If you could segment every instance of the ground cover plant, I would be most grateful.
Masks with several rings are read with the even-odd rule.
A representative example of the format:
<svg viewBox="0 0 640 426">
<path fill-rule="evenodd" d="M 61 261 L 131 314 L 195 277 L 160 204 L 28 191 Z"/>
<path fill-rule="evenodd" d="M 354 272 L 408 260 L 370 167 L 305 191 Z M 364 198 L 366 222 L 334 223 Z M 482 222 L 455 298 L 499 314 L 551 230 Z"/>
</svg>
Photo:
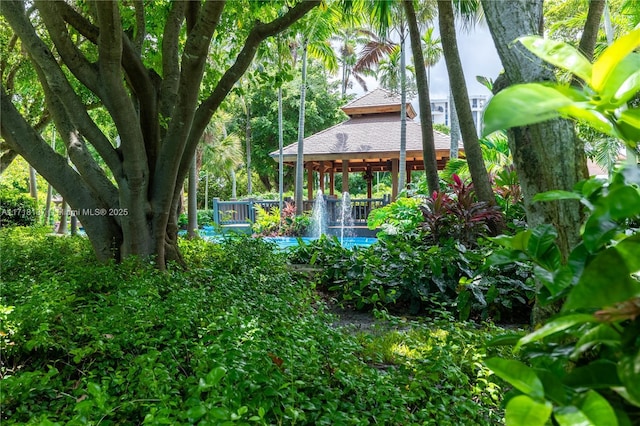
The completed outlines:
<svg viewBox="0 0 640 426">
<path fill-rule="evenodd" d="M 309 282 L 291 271 L 272 245 L 261 240 L 242 236 L 216 245 L 198 240 L 181 242 L 189 270 L 172 267 L 161 273 L 148 262 L 131 259 L 119 265 L 94 263 L 89 242 L 81 237 L 49 237 L 46 230 L 11 228 L 1 229 L 2 277 L 0 312 L 2 344 L 0 399 L 3 424 L 381 424 L 495 424 L 500 422 L 500 388 L 481 364 L 484 340 L 499 333 L 498 328 L 455 322 L 448 318 L 416 323 L 390 318 L 372 333 L 355 333 L 332 325 L 335 321 L 315 295 Z"/>
</svg>

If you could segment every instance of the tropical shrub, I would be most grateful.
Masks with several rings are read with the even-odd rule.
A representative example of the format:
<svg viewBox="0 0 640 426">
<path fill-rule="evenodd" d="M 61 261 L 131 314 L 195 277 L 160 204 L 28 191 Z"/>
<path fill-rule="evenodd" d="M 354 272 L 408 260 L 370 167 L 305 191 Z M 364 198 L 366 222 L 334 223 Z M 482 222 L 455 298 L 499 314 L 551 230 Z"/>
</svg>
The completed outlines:
<svg viewBox="0 0 640 426">
<path fill-rule="evenodd" d="M 0 186 L 0 227 L 13 226 L 30 226 L 35 224 L 37 220 L 37 207 L 34 199 L 28 195 L 4 186 Z"/>
<path fill-rule="evenodd" d="M 285 202 L 281 213 L 279 208 L 275 207 L 270 210 L 265 209 L 260 204 L 255 204 L 256 214 L 256 221 L 251 227 L 256 234 L 264 236 L 302 236 L 306 233 L 311 221 L 308 214 L 296 216 L 296 210 L 293 202 Z"/>
<path fill-rule="evenodd" d="M 410 237 L 418 235 L 420 231 L 420 226 L 423 219 L 420 210 L 420 206 L 423 201 L 421 197 L 417 196 L 412 198 L 402 197 L 391 203 L 378 209 L 372 210 L 367 219 L 367 224 L 369 229 L 374 230 L 379 228 L 382 230 L 377 234 L 378 238 L 385 238 L 386 236 L 399 235 Z"/>
<path fill-rule="evenodd" d="M 359 310 L 382 308 L 399 313 L 432 313 L 443 308 L 453 311 L 463 320 L 471 318 L 479 320 L 488 319 L 527 323 L 531 310 L 531 299 L 533 292 L 529 269 L 525 265 L 498 267 L 484 267 L 484 260 L 495 246 L 487 242 L 474 249 L 469 249 L 450 239 L 438 245 L 428 246 L 422 240 L 405 238 L 384 239 L 366 248 L 344 249 L 336 238 L 323 237 L 308 244 L 301 241 L 299 246 L 288 253 L 291 263 L 306 263 L 319 267 L 321 272 L 315 275 L 318 288 L 336 295 L 341 303 Z"/>
<path fill-rule="evenodd" d="M 421 207 L 423 215 L 423 228 L 427 233 L 427 240 L 436 244 L 445 239 L 453 239 L 466 246 L 474 246 L 479 236 L 496 235 L 502 228 L 503 218 L 498 206 L 492 206 L 485 202 L 477 201 L 472 183 L 468 184 L 464 183 L 457 175 L 453 175 L 453 182 L 449 185 L 450 194 L 443 191 L 431 195 Z"/>
</svg>

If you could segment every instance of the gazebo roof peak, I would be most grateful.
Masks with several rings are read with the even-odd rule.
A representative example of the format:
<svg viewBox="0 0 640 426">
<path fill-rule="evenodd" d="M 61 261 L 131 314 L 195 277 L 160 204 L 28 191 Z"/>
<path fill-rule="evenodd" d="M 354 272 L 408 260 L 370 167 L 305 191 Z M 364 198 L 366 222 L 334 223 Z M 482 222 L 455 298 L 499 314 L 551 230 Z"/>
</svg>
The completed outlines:
<svg viewBox="0 0 640 426">
<path fill-rule="evenodd" d="M 341 108 L 350 117 L 366 115 L 389 113 L 400 113 L 401 109 L 401 96 L 384 89 L 378 88 L 348 103 Z M 417 115 L 410 102 L 406 103 L 406 113 L 408 117 L 412 119 Z"/>
</svg>

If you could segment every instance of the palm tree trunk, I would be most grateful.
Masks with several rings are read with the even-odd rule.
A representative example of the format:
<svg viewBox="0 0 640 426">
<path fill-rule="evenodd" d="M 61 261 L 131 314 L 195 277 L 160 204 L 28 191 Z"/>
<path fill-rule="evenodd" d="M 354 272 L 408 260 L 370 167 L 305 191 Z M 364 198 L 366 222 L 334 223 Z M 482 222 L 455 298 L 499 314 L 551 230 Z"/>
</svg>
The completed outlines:
<svg viewBox="0 0 640 426">
<path fill-rule="evenodd" d="M 410 0 L 403 3 L 405 9 L 408 26 L 417 82 L 418 96 L 420 115 L 420 121 L 422 134 L 423 159 L 429 194 L 439 190 L 439 181 L 434 137 L 429 88 L 430 81 L 424 66 L 425 63 L 420 42 L 421 42 L 414 5 Z"/>
<path fill-rule="evenodd" d="M 278 176 L 279 198 L 279 207 L 281 215 L 283 210 L 284 176 L 283 151 L 283 96 L 282 89 L 281 85 L 278 89 L 278 129 L 279 151 L 279 163 Z"/>
<path fill-rule="evenodd" d="M 492 204 L 496 203 L 495 198 L 484 162 L 469 101 L 468 93 L 457 44 L 453 6 L 451 0 L 438 1 L 438 11 L 440 34 L 442 40 L 443 52 L 448 71 L 451 90 L 453 94 L 455 104 L 466 156 L 471 176 L 478 199 Z"/>
<path fill-rule="evenodd" d="M 450 85 L 449 100 L 449 112 L 450 134 L 450 159 L 457 159 L 458 157 L 459 146 L 460 136 L 460 127 L 455 103 L 452 90 Z"/>
<path fill-rule="evenodd" d="M 247 191 L 249 196 L 253 195 L 252 194 L 252 184 L 251 161 L 251 107 L 249 101 L 246 104 L 246 125 L 245 129 L 246 147 L 246 158 L 247 180 Z"/>
<path fill-rule="evenodd" d="M 197 237 L 198 222 L 197 221 L 197 171 L 196 158 L 195 154 L 189 171 L 188 188 L 188 227 L 187 231 L 189 239 Z"/>
<path fill-rule="evenodd" d="M 406 60 L 405 55 L 406 51 L 405 42 L 404 25 L 402 25 L 400 29 L 400 35 L 401 39 L 400 44 L 400 72 L 401 94 L 401 126 L 400 143 L 399 162 L 398 193 L 399 193 L 405 188 L 406 184 L 406 104 Z"/>
<path fill-rule="evenodd" d="M 296 214 L 301 216 L 303 212 L 303 189 L 304 163 L 303 161 L 304 149 L 303 145 L 304 141 L 305 103 L 306 91 L 307 57 L 307 40 L 305 39 L 303 43 L 302 72 L 300 95 L 299 117 L 298 130 L 298 144 L 297 149 L 296 172 L 295 194 Z M 308 182 L 307 185 L 312 185 L 314 182 Z"/>
</svg>

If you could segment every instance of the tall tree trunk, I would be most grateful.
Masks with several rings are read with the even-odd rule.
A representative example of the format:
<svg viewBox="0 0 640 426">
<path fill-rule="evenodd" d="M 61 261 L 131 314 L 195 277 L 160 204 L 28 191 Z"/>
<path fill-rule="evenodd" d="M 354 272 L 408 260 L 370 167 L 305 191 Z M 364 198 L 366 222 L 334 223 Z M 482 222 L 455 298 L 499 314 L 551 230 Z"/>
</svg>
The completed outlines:
<svg viewBox="0 0 640 426">
<path fill-rule="evenodd" d="M 570 200 L 534 203 L 532 198 L 538 193 L 551 190 L 572 190 L 575 184 L 586 177 L 586 159 L 583 143 L 576 135 L 573 123 L 567 120 L 555 119 L 538 124 L 514 129 L 508 131 L 509 143 L 522 190 L 528 225 L 534 226 L 546 223 L 554 225 L 559 235 L 557 243 L 566 261 L 571 250 L 580 240 L 580 229 L 582 217 L 578 201 Z M 555 80 L 552 68 L 520 45 L 513 45 L 515 39 L 523 35 L 542 34 L 543 0 L 517 0 L 505 1 L 482 0 L 485 16 L 496 47 L 504 67 L 507 84 L 497 81 L 494 89 L 499 90 L 510 84 Z M 533 322 L 538 323 L 554 313 L 555 307 L 548 308 L 535 304 Z"/>
<path fill-rule="evenodd" d="M 252 194 L 252 180 L 251 159 L 252 155 L 251 148 L 251 107 L 249 102 L 247 102 L 246 107 L 246 125 L 245 129 L 246 147 L 246 159 L 247 181 L 247 191 L 249 196 L 253 195 Z"/>
<path fill-rule="evenodd" d="M 404 23 L 400 26 L 400 63 L 401 106 L 401 126 L 400 141 L 399 164 L 398 189 L 398 194 L 406 188 L 406 128 L 407 124 L 406 109 L 406 46 Z"/>
<path fill-rule="evenodd" d="M 37 177 L 37 174 L 36 169 L 31 166 L 29 166 L 29 170 L 30 172 L 29 177 L 29 183 L 30 195 L 34 200 L 37 207 L 38 201 Z"/>
<path fill-rule="evenodd" d="M 450 158 L 458 158 L 460 135 L 460 127 L 457 113 L 456 106 L 453 96 L 453 92 L 450 85 L 449 98 L 449 113 L 450 135 L 451 144 L 450 145 Z"/>
<path fill-rule="evenodd" d="M 279 152 L 278 186 L 279 190 L 279 208 L 282 216 L 283 209 L 284 179 L 283 149 L 283 95 L 282 88 L 281 85 L 278 89 L 278 130 Z"/>
<path fill-rule="evenodd" d="M 473 118 L 466 83 L 458 50 L 453 7 L 451 0 L 439 0 L 438 4 L 440 36 L 442 41 L 443 53 L 447 67 L 452 94 L 455 105 L 467 161 L 476 194 L 479 200 L 495 204 L 495 197 L 484 162 L 475 124 Z"/>
<path fill-rule="evenodd" d="M 304 161 L 303 162 L 304 148 L 303 143 L 304 143 L 305 109 L 306 87 L 307 61 L 307 45 L 308 41 L 304 40 L 303 45 L 302 68 L 302 74 L 300 92 L 299 119 L 298 126 L 298 139 L 296 167 L 295 200 L 297 215 L 302 215 L 303 211 L 303 205 L 304 201 L 303 196 L 303 191 Z M 313 182 L 309 181 L 307 185 L 313 185 Z"/>
<path fill-rule="evenodd" d="M 191 167 L 190 168 L 188 182 L 188 206 L 187 210 L 188 222 L 187 233 L 189 238 L 196 238 L 197 236 L 198 223 L 197 218 L 197 170 L 196 157 L 194 156 Z"/>
<path fill-rule="evenodd" d="M 66 234 L 68 228 L 67 224 L 69 211 L 69 207 L 64 198 L 62 201 L 62 208 L 60 220 L 57 230 L 57 234 Z"/>
<path fill-rule="evenodd" d="M 429 80 L 425 68 L 420 36 L 414 5 L 412 1 L 403 1 L 410 37 L 411 46 L 414 62 L 418 95 L 420 120 L 422 135 L 423 160 L 429 193 L 439 190 L 439 180 L 433 128 L 432 115 L 429 88 Z"/>
</svg>

